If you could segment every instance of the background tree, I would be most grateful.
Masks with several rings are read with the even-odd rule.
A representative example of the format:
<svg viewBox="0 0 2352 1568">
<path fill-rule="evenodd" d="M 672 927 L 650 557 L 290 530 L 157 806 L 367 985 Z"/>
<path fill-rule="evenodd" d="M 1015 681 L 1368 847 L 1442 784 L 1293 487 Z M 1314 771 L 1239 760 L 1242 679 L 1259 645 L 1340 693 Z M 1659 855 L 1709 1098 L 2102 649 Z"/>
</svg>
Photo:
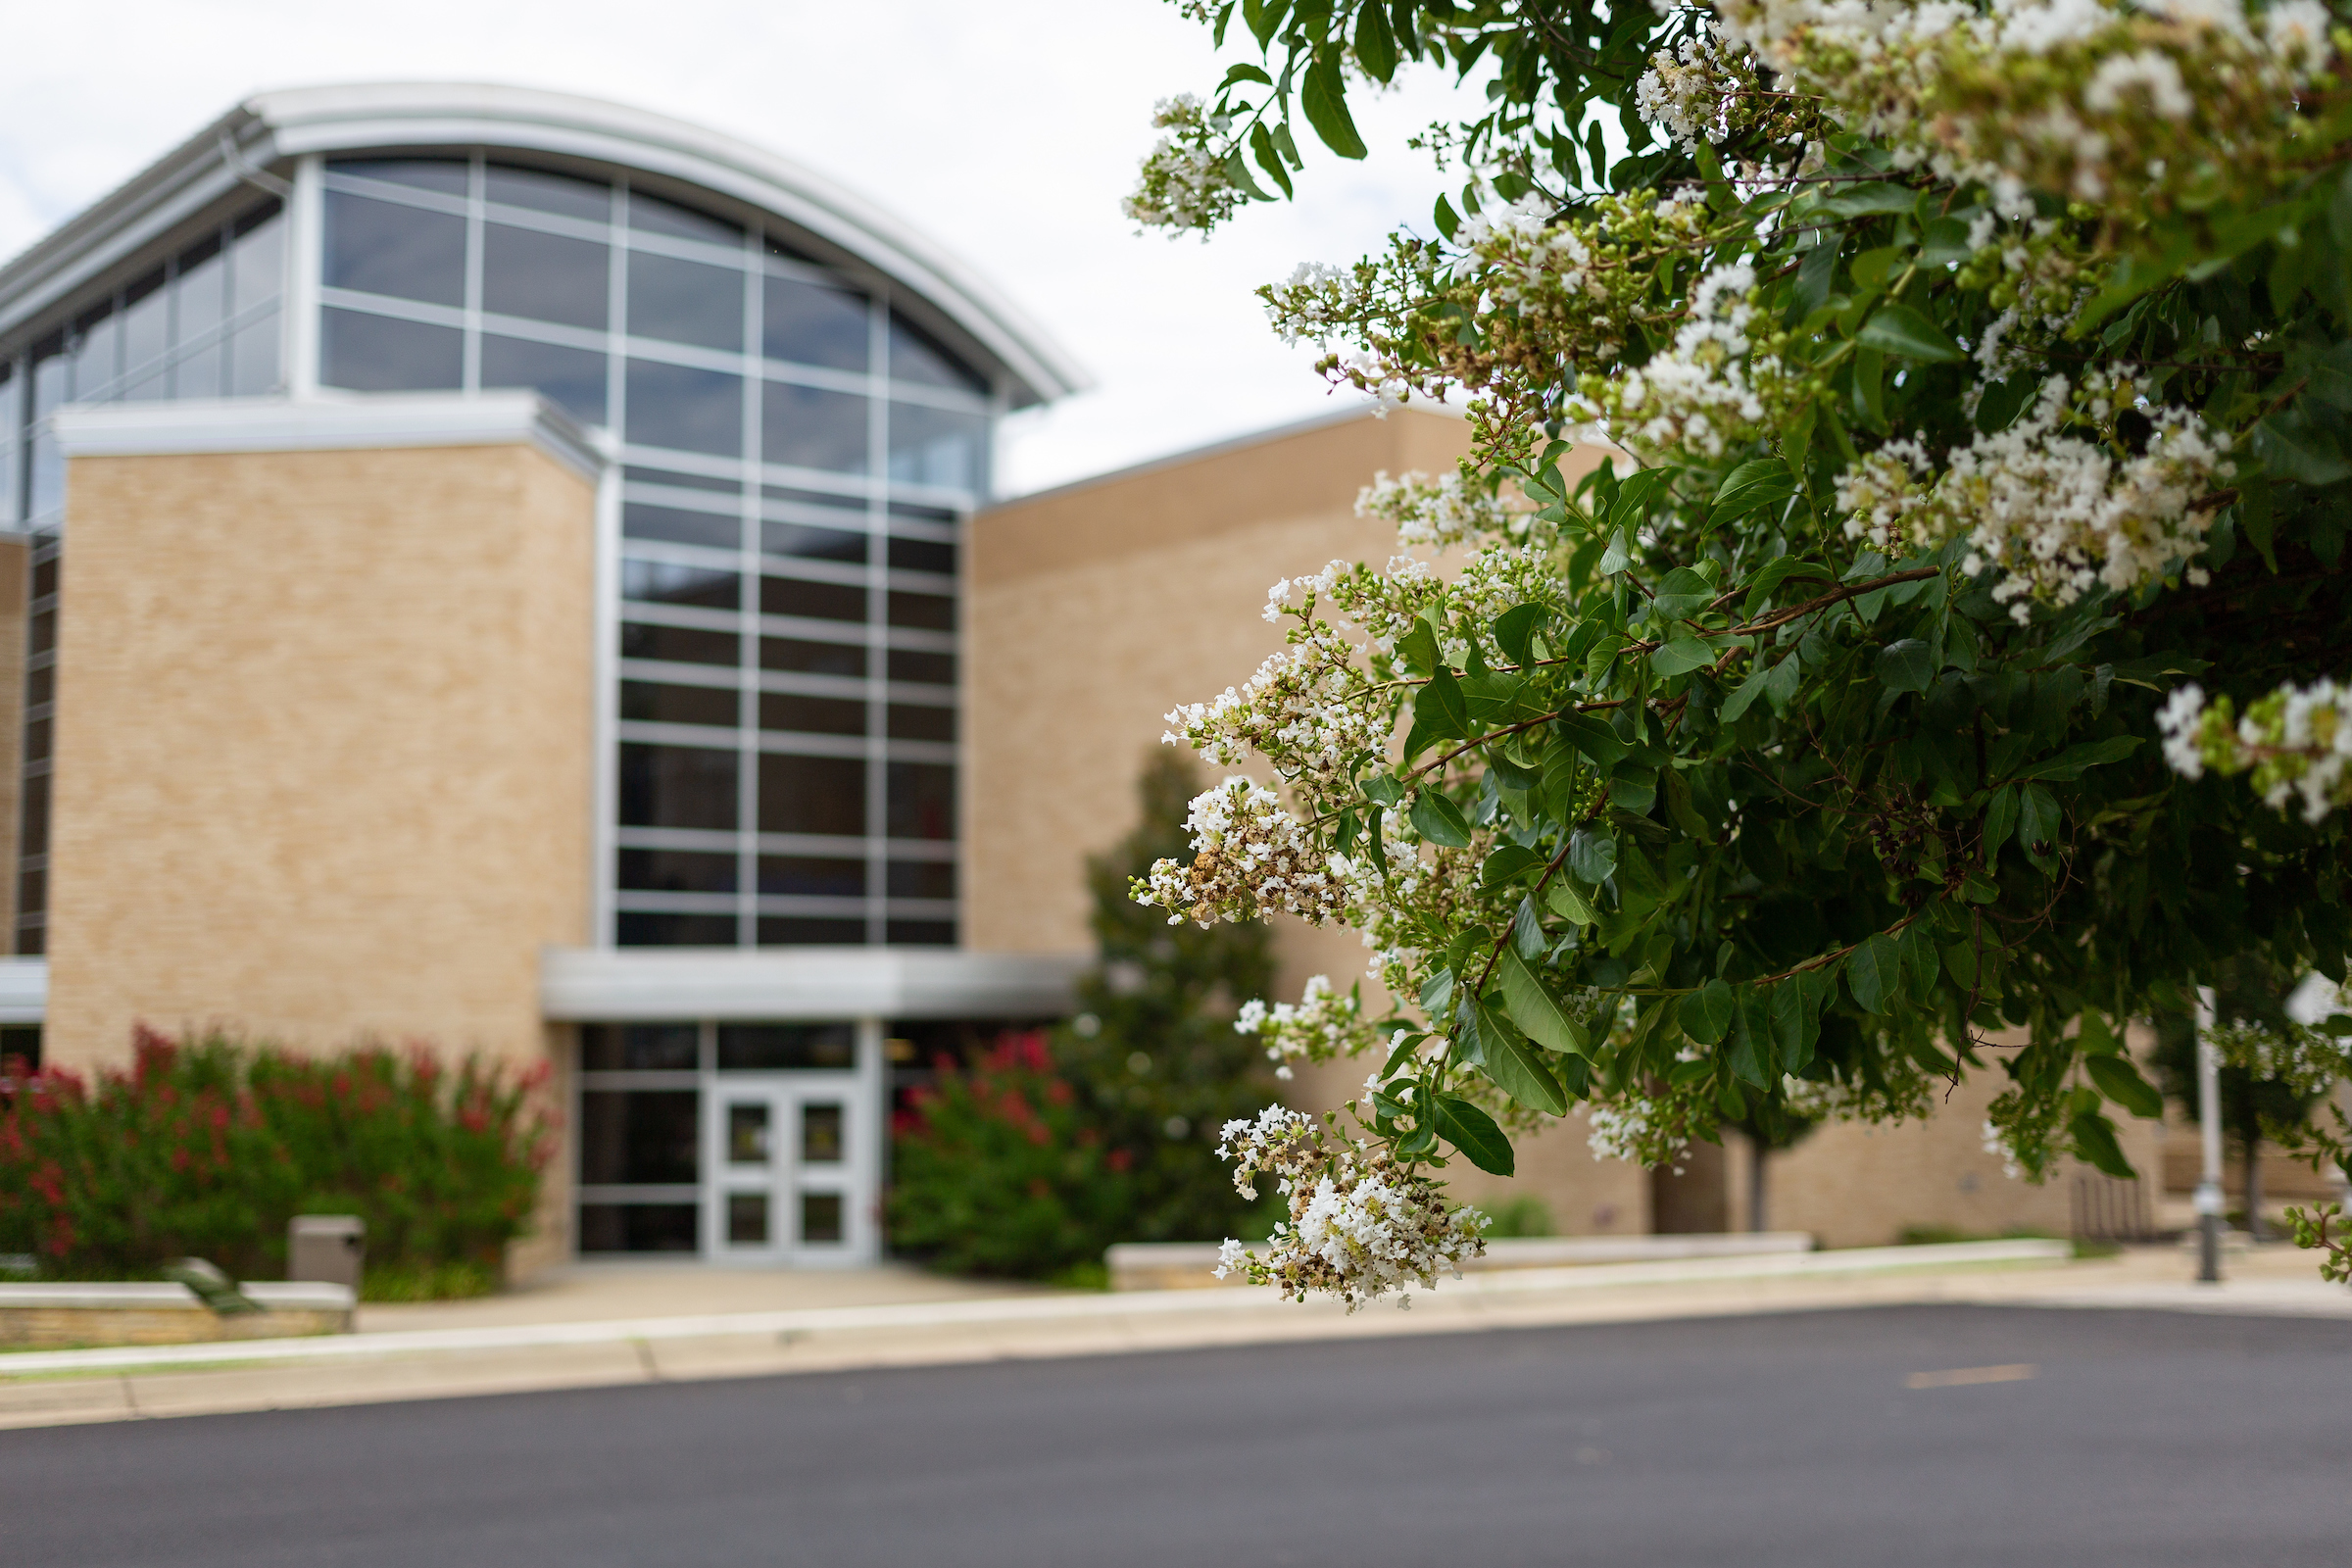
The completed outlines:
<svg viewBox="0 0 2352 1568">
<path fill-rule="evenodd" d="M 2248 1232 L 2255 1240 L 2267 1240 L 2270 1234 L 2263 1207 L 2260 1156 L 2265 1141 L 2281 1136 L 2297 1144 L 2323 1092 L 2293 1080 L 2261 1071 L 2262 1064 L 2241 1054 L 2226 1052 L 2218 1072 L 2220 1111 L 2226 1139 L 2235 1147 L 2240 1162 Z M 2273 972 L 2250 955 L 2220 966 L 2213 985 L 2215 1021 L 2223 1035 L 2251 1029 L 2281 1040 L 2299 1032 L 2285 1007 L 2294 980 Z M 2166 1012 L 2155 1017 L 2156 1047 L 2150 1060 L 2164 1089 L 2193 1124 L 2202 1113 L 2197 1072 L 2197 1029 L 2194 1013 Z"/>
<path fill-rule="evenodd" d="M 1290 645 L 1241 690 L 1178 712 L 1174 726 L 1214 763 L 1272 768 L 1194 801 L 1190 851 L 1153 867 L 1142 896 L 1204 923 L 1282 910 L 1365 930 L 1378 975 L 1412 1012 L 1332 1046 L 1379 1054 L 1356 1133 L 1271 1115 L 1228 1147 L 1238 1165 L 1337 1194 L 1278 1236 L 1251 1275 L 1354 1296 L 1432 1275 L 1478 1228 L 1429 1217 L 1448 1160 L 1508 1172 L 1514 1128 L 1581 1102 L 1603 1145 L 1650 1162 L 1760 1106 L 1879 1119 L 1923 1110 L 1942 1081 L 1997 1073 L 1994 1133 L 2035 1180 L 2069 1155 L 2127 1174 L 2110 1107 L 2147 1117 L 2163 1106 L 2120 1046 L 2118 1020 L 2172 1009 L 2230 959 L 2342 978 L 2352 938 L 2340 803 L 2352 794 L 2352 719 L 2329 677 L 2352 654 L 2343 567 L 2352 466 L 2352 111 L 2337 58 L 2351 38 L 2318 0 L 1820 6 L 1801 0 L 1604 8 L 1584 0 L 1181 0 L 1235 57 L 1208 99 L 1168 99 L 1128 213 L 1143 224 L 1200 231 L 1296 187 L 1309 143 L 1362 158 L 1348 92 L 1417 67 L 1454 77 L 1467 109 L 1422 137 L 1465 181 L 1375 258 L 1301 270 L 1262 292 L 1279 331 L 1324 345 L 1323 373 L 1381 399 L 1460 398 L 1473 452 L 1448 475 L 1373 476 L 1359 510 L 1395 522 L 1405 547 L 1466 546 L 1463 567 L 1337 565 L 1275 587 Z M 1624 459 L 1579 471 L 1574 447 L 1599 438 Z"/>
</svg>

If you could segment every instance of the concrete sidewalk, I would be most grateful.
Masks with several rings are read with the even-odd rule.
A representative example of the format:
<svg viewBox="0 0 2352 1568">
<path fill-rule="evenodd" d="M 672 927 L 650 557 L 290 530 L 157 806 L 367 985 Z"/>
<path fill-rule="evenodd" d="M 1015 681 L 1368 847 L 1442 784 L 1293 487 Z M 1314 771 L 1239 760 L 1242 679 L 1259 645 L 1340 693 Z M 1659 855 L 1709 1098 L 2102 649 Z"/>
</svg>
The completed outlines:
<svg viewBox="0 0 2352 1568">
<path fill-rule="evenodd" d="M 2352 1292 L 2318 1281 L 2311 1256 L 2286 1248 L 2239 1254 L 2224 1286 L 2190 1284 L 2193 1260 L 2175 1248 L 2135 1250 L 2119 1257 L 2075 1263 L 2065 1244 L 2020 1241 L 1515 1271 L 1475 1276 L 1416 1295 L 1411 1311 L 1377 1305 L 1350 1316 L 1329 1303 L 1289 1303 L 1262 1290 L 1083 1293 L 1016 1291 L 892 1269 L 817 1274 L 646 1266 L 578 1268 L 541 1288 L 480 1301 L 367 1310 L 358 1335 L 196 1346 L 29 1352 L 0 1356 L 0 1428 L 863 1367 L 1118 1353 L 1213 1346 L 1925 1302 L 2352 1316 Z"/>
</svg>

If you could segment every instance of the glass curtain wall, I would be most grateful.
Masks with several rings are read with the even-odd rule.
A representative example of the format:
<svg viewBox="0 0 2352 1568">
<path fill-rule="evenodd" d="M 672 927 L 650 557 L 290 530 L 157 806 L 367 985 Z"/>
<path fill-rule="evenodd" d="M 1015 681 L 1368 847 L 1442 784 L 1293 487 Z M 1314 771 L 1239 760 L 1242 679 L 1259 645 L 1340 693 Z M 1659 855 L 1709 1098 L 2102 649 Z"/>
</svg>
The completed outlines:
<svg viewBox="0 0 2352 1568">
<path fill-rule="evenodd" d="M 894 307 L 885 290 L 815 264 L 774 235 L 612 180 L 514 167 L 480 156 L 469 159 L 343 159 L 326 166 L 320 382 L 361 391 L 531 387 L 623 442 L 616 821 L 612 824 L 615 941 L 622 946 L 953 945 L 956 928 L 956 563 L 960 526 L 986 488 L 992 401 L 984 381 Z"/>
<path fill-rule="evenodd" d="M 14 951 L 24 956 L 45 953 L 46 880 L 52 737 L 65 509 L 65 465 L 50 427 L 50 416 L 65 404 L 261 396 L 281 390 L 281 299 L 286 264 L 286 228 L 277 200 L 241 200 L 221 218 L 112 289 L 84 295 L 59 317 L 36 326 L 23 349 L 0 357 L 0 525 L 30 535 L 24 764 Z"/>
</svg>

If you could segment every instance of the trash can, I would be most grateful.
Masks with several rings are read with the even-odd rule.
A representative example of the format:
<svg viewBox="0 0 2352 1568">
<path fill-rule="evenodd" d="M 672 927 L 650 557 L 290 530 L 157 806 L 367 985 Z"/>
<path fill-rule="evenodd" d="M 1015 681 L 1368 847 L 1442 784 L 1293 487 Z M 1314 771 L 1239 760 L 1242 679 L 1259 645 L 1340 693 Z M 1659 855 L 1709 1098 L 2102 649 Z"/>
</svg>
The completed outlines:
<svg viewBox="0 0 2352 1568">
<path fill-rule="evenodd" d="M 295 1281 L 312 1281 L 344 1285 L 356 1294 L 360 1288 L 364 1259 L 366 1229 L 364 1219 L 354 1215 L 297 1215 L 289 1221 L 287 1279 Z"/>
</svg>

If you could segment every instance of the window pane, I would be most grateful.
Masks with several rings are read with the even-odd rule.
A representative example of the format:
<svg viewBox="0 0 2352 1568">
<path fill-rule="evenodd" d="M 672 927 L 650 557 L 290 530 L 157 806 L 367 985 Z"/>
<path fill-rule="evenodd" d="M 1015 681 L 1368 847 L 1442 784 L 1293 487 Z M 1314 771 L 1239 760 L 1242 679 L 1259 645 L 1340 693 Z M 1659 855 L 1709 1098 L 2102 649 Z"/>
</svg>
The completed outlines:
<svg viewBox="0 0 2352 1568">
<path fill-rule="evenodd" d="M 623 658 L 732 666 L 740 661 L 741 641 L 734 633 L 626 621 L 621 626 L 621 654 Z"/>
<path fill-rule="evenodd" d="M 493 165 L 486 169 L 486 198 L 492 202 L 599 222 L 610 221 L 611 188 L 602 182 L 547 172 Z"/>
<path fill-rule="evenodd" d="M 764 895 L 803 897 L 860 897 L 865 893 L 866 863 L 859 859 L 772 857 L 762 857 L 758 861 L 759 892 Z"/>
<path fill-rule="evenodd" d="M 956 896 L 956 862 L 944 861 L 894 861 L 888 867 L 887 892 L 893 898 L 935 900 L 953 900 Z"/>
<path fill-rule="evenodd" d="M 868 468 L 867 400 L 856 395 L 769 380 L 762 388 L 762 462 L 842 472 L 862 473 Z"/>
<path fill-rule="evenodd" d="M 893 648 L 889 651 L 887 679 L 897 682 L 954 685 L 956 679 L 955 655 Z"/>
<path fill-rule="evenodd" d="M 717 1031 L 717 1064 L 720 1070 L 853 1070 L 856 1065 L 856 1028 L 848 1023 L 825 1024 L 719 1024 Z"/>
<path fill-rule="evenodd" d="M 800 1196 L 801 1221 L 799 1241 L 805 1245 L 841 1243 L 844 1239 L 843 1199 L 839 1193 L 802 1192 Z"/>
<path fill-rule="evenodd" d="M 739 695 L 732 689 L 625 680 L 620 683 L 619 710 L 621 718 L 635 721 L 707 725 L 731 728 L 738 724 Z"/>
<path fill-rule="evenodd" d="M 861 702 L 823 698 L 785 693 L 764 692 L 760 695 L 760 727 L 764 730 L 849 735 L 863 735 L 866 731 L 866 706 Z"/>
<path fill-rule="evenodd" d="M 465 196 L 468 189 L 468 167 L 465 161 L 434 159 L 338 159 L 327 164 L 328 172 L 386 181 L 450 195 Z"/>
<path fill-rule="evenodd" d="M 231 340 L 226 354 L 230 395 L 244 397 L 265 395 L 275 391 L 281 383 L 280 369 L 279 316 L 274 310 L 241 327 Z"/>
<path fill-rule="evenodd" d="M 867 558 L 867 535 L 858 533 L 763 518 L 760 527 L 762 551 L 767 555 L 863 564 Z"/>
<path fill-rule="evenodd" d="M 758 945 L 761 947 L 801 946 L 863 946 L 865 928 L 862 920 L 853 919 L 807 917 L 763 917 L 758 920 Z"/>
<path fill-rule="evenodd" d="M 862 677 L 867 671 L 866 650 L 860 645 L 831 643 L 763 636 L 760 640 L 760 668 L 805 673 Z"/>
<path fill-rule="evenodd" d="M 699 1064 L 699 1026 L 691 1023 L 664 1023 L 657 1024 L 589 1024 L 581 1027 L 581 1067 L 588 1071 L 630 1070 L 696 1070 Z"/>
<path fill-rule="evenodd" d="M 224 374 L 226 362 L 223 346 L 217 342 L 181 355 L 169 372 L 172 395 L 179 399 L 212 398 L 223 395 Z M 335 385 L 331 372 L 322 377 L 326 385 Z M 322 354 L 328 345 L 322 343 Z"/>
<path fill-rule="evenodd" d="M 281 293 L 285 247 L 285 226 L 273 202 L 268 208 L 241 219 L 236 227 L 232 255 L 232 309 L 240 314 L 274 299 Z"/>
<path fill-rule="evenodd" d="M 731 915 L 654 911 L 620 910 L 616 915 L 616 944 L 623 947 L 737 947 L 737 920 Z"/>
<path fill-rule="evenodd" d="M 760 494 L 766 499 L 862 513 L 868 508 L 864 496 L 772 484 L 761 485 Z"/>
<path fill-rule="evenodd" d="M 888 618 L 891 625 L 946 631 L 954 629 L 956 622 L 956 601 L 949 597 L 895 590 L 888 594 Z"/>
<path fill-rule="evenodd" d="M 887 922 L 886 941 L 892 946 L 929 946 L 952 947 L 956 944 L 956 927 L 953 921 L 894 920 Z"/>
<path fill-rule="evenodd" d="M 727 1144 L 729 1164 L 762 1166 L 770 1163 L 770 1107 L 764 1103 L 738 1103 L 728 1105 Z"/>
<path fill-rule="evenodd" d="M 763 1193 L 734 1193 L 727 1196 L 727 1240 L 731 1246 L 764 1246 L 769 1244 L 769 1196 Z"/>
<path fill-rule="evenodd" d="M 627 439 L 633 443 L 730 457 L 741 453 L 742 378 L 721 372 L 632 359 L 627 366 L 626 398 Z"/>
<path fill-rule="evenodd" d="M 956 769 L 950 764 L 892 762 L 887 765 L 888 815 L 887 836 L 902 839 L 953 840 L 956 836 Z"/>
<path fill-rule="evenodd" d="M 635 335 L 733 352 L 743 349 L 744 274 L 735 270 L 643 252 L 632 252 L 628 260 L 628 331 Z"/>
<path fill-rule="evenodd" d="M 762 335 L 764 352 L 767 358 L 858 372 L 866 371 L 869 362 L 869 302 L 859 294 L 796 279 L 769 276 L 764 279 Z"/>
<path fill-rule="evenodd" d="M 956 740 L 956 709 L 924 705 L 891 704 L 888 710 L 888 734 L 890 738 L 950 743 Z"/>
<path fill-rule="evenodd" d="M 956 569 L 956 548 L 953 543 L 894 537 L 889 541 L 888 564 L 894 569 L 914 570 L 953 576 Z"/>
<path fill-rule="evenodd" d="M 160 270 L 130 285 L 123 318 L 124 362 L 127 370 L 134 372 L 157 362 L 169 347 L 170 292 L 166 287 L 164 274 Z"/>
<path fill-rule="evenodd" d="M 653 849 L 624 848 L 618 851 L 617 886 L 634 891 L 725 894 L 736 890 L 736 858 L 727 855 Z"/>
<path fill-rule="evenodd" d="M 622 1185 L 691 1183 L 699 1180 L 699 1093 L 693 1090 L 588 1090 L 581 1095 L 580 1181 L 588 1185 Z"/>
<path fill-rule="evenodd" d="M 736 825 L 737 754 L 723 750 L 632 744 L 620 746 L 619 820 L 622 825 L 732 831 Z"/>
<path fill-rule="evenodd" d="M 465 303 L 466 220 L 460 217 L 330 191 L 326 195 L 326 237 L 323 269 L 326 285 L 455 307 Z"/>
<path fill-rule="evenodd" d="M 692 1253 L 700 1251 L 698 1206 L 691 1203 L 584 1203 L 579 1206 L 578 1247 L 582 1253 Z"/>
<path fill-rule="evenodd" d="M 843 1161 L 845 1107 L 838 1103 L 808 1102 L 802 1108 L 801 1161 L 810 1164 L 835 1164 Z"/>
<path fill-rule="evenodd" d="M 610 247 L 590 241 L 490 222 L 484 227 L 483 308 L 491 312 L 601 330 L 608 322 Z"/>
<path fill-rule="evenodd" d="M 982 470 L 981 455 L 986 423 L 983 416 L 920 405 L 893 402 L 891 409 L 888 475 L 893 481 L 950 488 L 978 489 Z"/>
<path fill-rule="evenodd" d="M 485 333 L 481 340 L 480 384 L 486 388 L 514 387 L 534 389 L 586 424 L 606 423 L 607 398 L 606 358 L 598 352 Z"/>
<path fill-rule="evenodd" d="M 218 327 L 225 316 L 226 270 L 217 239 L 209 239 L 183 253 L 177 260 L 175 345 L 190 345 Z"/>
<path fill-rule="evenodd" d="M 890 374 L 894 379 L 986 393 L 987 383 L 930 335 L 894 311 L 890 318 Z"/>
<path fill-rule="evenodd" d="M 628 481 L 724 493 L 732 496 L 741 494 L 742 488 L 739 480 L 631 465 L 623 468 L 624 479 Z"/>
<path fill-rule="evenodd" d="M 463 332 L 459 329 L 336 309 L 321 311 L 322 380 L 326 385 L 364 391 L 456 389 L 463 381 Z M 181 396 L 191 395 L 183 379 Z"/>
<path fill-rule="evenodd" d="M 694 545 L 732 551 L 740 549 L 742 526 L 739 516 L 628 501 L 623 508 L 622 532 L 628 537 Z"/>
<path fill-rule="evenodd" d="M 854 621 L 862 621 L 866 614 L 866 592 L 862 587 L 768 576 L 761 579 L 760 610 L 763 614 Z"/>
<path fill-rule="evenodd" d="M 729 245 L 741 245 L 742 229 L 732 222 L 640 192 L 632 191 L 629 200 L 629 226 L 650 232 Z"/>
<path fill-rule="evenodd" d="M 120 345 L 118 325 L 109 304 L 87 313 L 74 325 L 71 397 L 86 401 L 110 390 L 121 372 L 117 358 Z"/>
<path fill-rule="evenodd" d="M 725 610 L 738 609 L 740 601 L 740 575 L 733 571 L 669 562 L 627 558 L 622 561 L 622 598 L 636 601 Z"/>
<path fill-rule="evenodd" d="M 865 832 L 865 764 L 861 760 L 808 757 L 769 753 L 760 757 L 760 830 L 768 833 L 860 836 Z"/>
</svg>

